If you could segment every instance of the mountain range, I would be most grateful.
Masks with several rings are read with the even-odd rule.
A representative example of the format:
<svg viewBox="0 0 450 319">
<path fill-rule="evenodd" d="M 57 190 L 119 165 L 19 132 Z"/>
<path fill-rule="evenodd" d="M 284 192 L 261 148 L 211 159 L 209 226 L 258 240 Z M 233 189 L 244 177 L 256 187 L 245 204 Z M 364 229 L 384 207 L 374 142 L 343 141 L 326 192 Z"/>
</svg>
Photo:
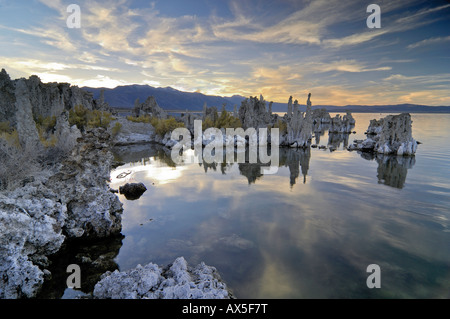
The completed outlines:
<svg viewBox="0 0 450 319">
<path fill-rule="evenodd" d="M 206 95 L 198 92 L 185 92 L 169 87 L 157 88 L 147 85 L 127 85 L 117 87 L 112 89 L 108 88 L 97 88 L 83 87 L 82 89 L 93 93 L 95 99 L 99 98 L 101 90 L 104 90 L 104 97 L 106 102 L 114 108 L 118 108 L 125 109 L 134 107 L 134 102 L 138 97 L 142 104 L 149 96 L 154 96 L 158 104 L 163 108 L 167 110 L 178 110 L 201 111 L 205 102 L 208 107 L 215 106 L 220 110 L 225 103 L 227 111 L 232 111 L 235 104 L 239 108 L 242 102 L 246 97 L 238 95 L 227 97 Z M 373 113 L 399 113 L 403 112 L 414 113 L 450 113 L 450 106 L 433 106 L 409 104 L 387 105 L 350 105 L 344 106 L 322 105 L 313 105 L 314 108 L 325 108 L 329 112 L 344 112 L 348 111 L 356 113 L 360 112 Z M 274 102 L 272 108 L 273 112 L 287 112 L 287 101 L 284 103 Z M 306 110 L 306 105 L 299 105 L 302 111 Z"/>
</svg>

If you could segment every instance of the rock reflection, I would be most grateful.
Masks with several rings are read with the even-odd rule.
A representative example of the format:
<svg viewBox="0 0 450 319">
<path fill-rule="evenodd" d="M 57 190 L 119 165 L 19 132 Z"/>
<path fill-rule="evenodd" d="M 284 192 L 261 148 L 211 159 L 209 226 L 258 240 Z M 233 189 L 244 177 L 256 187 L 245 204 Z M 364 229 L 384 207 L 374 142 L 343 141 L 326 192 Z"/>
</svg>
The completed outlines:
<svg viewBox="0 0 450 319">
<path fill-rule="evenodd" d="M 37 295 L 37 299 L 61 299 L 63 296 L 67 287 L 66 280 L 70 274 L 66 272 L 68 266 L 75 263 L 81 267 L 81 287 L 80 291 L 85 294 L 90 295 L 93 291 L 95 284 L 99 281 L 102 274 L 108 271 L 113 271 L 119 268 L 115 260 L 121 247 L 124 236 L 121 235 L 95 242 L 87 242 L 73 241 L 65 244 L 61 250 L 50 258 L 51 266 L 48 268 L 51 273 L 51 278 L 45 282 L 40 293 Z"/>
<path fill-rule="evenodd" d="M 117 147 L 113 150 L 116 160 L 145 166 L 152 164 L 150 158 L 154 157 L 165 164 L 170 167 L 177 167 L 176 163 L 171 158 L 171 151 L 163 146 L 156 144 L 147 144 L 143 145 L 139 145 L 123 147 Z M 304 149 L 300 148 L 279 148 L 279 167 L 285 167 L 289 168 L 290 174 L 290 186 L 293 187 L 301 174 L 303 178 L 303 184 L 305 184 L 309 168 L 311 156 L 311 148 Z M 253 184 L 263 176 L 261 168 L 270 168 L 270 164 L 261 163 L 258 158 L 258 163 L 249 163 L 249 151 L 247 147 L 245 154 L 245 163 L 238 163 L 238 167 L 240 174 L 246 177 L 249 184 Z M 224 175 L 236 164 L 228 161 L 226 150 L 224 149 L 222 162 L 218 163 L 211 160 L 200 159 L 199 166 L 203 168 L 204 172 L 212 171 L 215 172 L 219 170 Z M 348 143 L 348 134 L 333 134 L 337 136 L 332 141 L 338 145 L 343 142 Z M 233 160 L 237 161 L 238 156 L 235 151 Z M 267 153 L 270 157 L 270 148 Z"/>
<path fill-rule="evenodd" d="M 149 163 L 151 157 L 155 157 L 170 167 L 176 167 L 175 163 L 171 157 L 171 151 L 167 148 L 159 144 L 153 143 L 149 143 L 145 144 L 142 144 L 126 146 L 117 146 L 112 149 L 116 162 L 133 163 L 141 163 L 145 165 Z"/>
<path fill-rule="evenodd" d="M 367 160 L 375 160 L 378 164 L 377 173 L 378 183 L 393 187 L 400 189 L 404 187 L 406 180 L 407 174 L 407 170 L 413 168 L 415 164 L 415 157 L 403 156 L 387 155 L 370 153 L 366 152 L 360 152 L 361 157 Z"/>
<path fill-rule="evenodd" d="M 403 188 L 406 180 L 407 174 L 407 170 L 412 168 L 415 164 L 415 157 L 399 156 L 383 156 L 377 155 L 376 160 L 378 163 L 377 176 L 380 183 L 393 187 L 401 189 Z"/>
<path fill-rule="evenodd" d="M 308 173 L 310 163 L 311 155 L 311 149 L 308 148 L 304 149 L 280 149 L 280 166 L 284 166 L 289 168 L 290 174 L 290 183 L 291 187 L 295 185 L 301 171 L 303 178 L 303 184 L 306 184 L 306 177 Z"/>
<path fill-rule="evenodd" d="M 343 144 L 343 148 L 347 148 L 348 147 L 349 137 L 349 133 L 329 133 L 328 146 L 331 152 L 339 148 L 341 144 Z"/>
<path fill-rule="evenodd" d="M 327 123 L 321 123 L 319 122 L 314 124 L 313 129 L 315 140 L 315 144 L 319 145 L 321 137 L 325 135 L 325 134 L 330 128 L 331 124 Z"/>
<path fill-rule="evenodd" d="M 307 183 L 306 182 L 306 177 L 308 173 L 311 155 L 311 151 L 309 148 L 303 149 L 279 148 L 279 167 L 288 167 L 290 172 L 290 186 L 293 187 L 297 182 L 297 180 L 301 173 L 303 177 L 303 184 Z M 247 177 L 249 184 L 255 183 L 259 179 L 264 175 L 261 172 L 261 167 L 268 167 L 271 165 L 256 163 L 258 164 L 242 163 L 239 166 L 239 170 L 242 175 Z"/>
</svg>

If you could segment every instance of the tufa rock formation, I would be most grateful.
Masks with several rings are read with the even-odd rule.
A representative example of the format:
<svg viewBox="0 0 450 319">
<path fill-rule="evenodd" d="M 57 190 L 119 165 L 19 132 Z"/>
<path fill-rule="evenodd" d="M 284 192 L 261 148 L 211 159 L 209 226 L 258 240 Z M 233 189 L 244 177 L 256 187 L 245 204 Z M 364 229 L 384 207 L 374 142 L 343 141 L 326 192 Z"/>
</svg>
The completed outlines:
<svg viewBox="0 0 450 319">
<path fill-rule="evenodd" d="M 373 151 L 380 154 L 390 155 L 389 154 L 404 156 L 409 156 L 414 155 L 417 149 L 417 141 L 412 136 L 412 123 L 410 113 L 403 113 L 399 115 L 389 115 L 379 120 L 371 120 L 367 132 L 367 139 L 363 141 L 356 141 L 347 149 L 352 150 Z"/>
<path fill-rule="evenodd" d="M 147 190 L 147 189 L 143 183 L 128 183 L 124 185 L 119 187 L 119 193 L 124 195 L 125 196 L 127 200 L 136 200 L 140 198 Z"/>
<path fill-rule="evenodd" d="M 145 102 L 141 104 L 140 104 L 138 98 L 135 102 L 135 106 L 133 112 L 136 117 L 148 115 L 160 119 L 167 119 L 168 115 L 165 111 L 165 110 L 160 107 L 153 96 L 149 96 Z"/>
<path fill-rule="evenodd" d="M 251 127 L 256 129 L 261 128 L 266 128 L 271 122 L 271 117 L 270 113 L 266 110 L 266 104 L 263 97 L 261 95 L 260 98 L 255 97 L 251 97 L 246 99 L 242 102 L 238 112 L 239 118 L 242 124 L 242 128 L 245 130 Z"/>
<path fill-rule="evenodd" d="M 86 132 L 78 141 L 70 156 L 52 167 L 42 167 L 40 173 L 22 187 L 0 193 L 0 264 L 0 298 L 33 298 L 39 292 L 45 279 L 50 276 L 48 256 L 58 252 L 64 242 L 68 239 L 90 239 L 95 240 L 119 234 L 121 230 L 121 221 L 122 205 L 117 196 L 111 193 L 107 182 L 113 157 L 109 151 L 108 142 L 110 137 L 103 128 Z"/>
<path fill-rule="evenodd" d="M 292 147 L 299 147 L 304 148 L 310 146 L 311 142 L 313 128 L 312 107 L 310 98 L 312 93 L 309 93 L 307 102 L 307 106 L 305 114 L 299 111 L 298 103 L 299 102 L 295 101 L 293 110 L 293 114 L 289 116 L 292 104 L 292 96 L 289 100 L 288 106 L 287 123 L 287 137 L 288 135 L 287 143 Z"/>
<path fill-rule="evenodd" d="M 34 75 L 27 79 L 22 78 L 12 81 L 6 71 L 3 68 L 0 74 L 0 122 L 8 121 L 15 128 L 18 121 L 17 106 L 31 106 L 31 111 L 34 118 L 40 116 L 44 117 L 55 116 L 59 116 L 63 111 L 72 109 L 75 105 L 80 105 L 89 110 L 110 110 L 109 106 L 102 97 L 100 100 L 94 100 L 92 93 L 85 91 L 76 86 L 72 86 L 67 83 L 42 83 L 38 77 Z"/>
<path fill-rule="evenodd" d="M 94 291 L 94 298 L 103 299 L 229 299 L 233 297 L 227 289 L 226 285 L 221 279 L 219 274 L 215 268 L 206 265 L 202 263 L 193 268 L 189 267 L 186 261 L 183 257 L 179 257 L 170 265 L 163 268 L 151 263 L 144 266 L 139 265 L 134 269 L 124 272 L 115 271 L 113 272 L 106 272 L 95 286 Z"/>
</svg>

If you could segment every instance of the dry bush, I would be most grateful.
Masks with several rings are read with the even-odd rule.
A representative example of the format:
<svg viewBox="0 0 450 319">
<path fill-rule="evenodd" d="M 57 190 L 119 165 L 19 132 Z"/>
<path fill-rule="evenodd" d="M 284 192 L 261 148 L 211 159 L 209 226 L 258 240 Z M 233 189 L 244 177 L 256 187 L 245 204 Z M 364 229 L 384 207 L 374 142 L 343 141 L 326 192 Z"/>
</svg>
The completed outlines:
<svg viewBox="0 0 450 319">
<path fill-rule="evenodd" d="M 11 190 L 23 186 L 26 181 L 34 178 L 38 174 L 43 172 L 43 168 L 40 163 L 40 159 L 43 154 L 43 149 L 42 145 L 32 145 L 29 142 L 24 148 L 13 144 L 4 139 L 0 139 L 0 190 Z"/>
</svg>

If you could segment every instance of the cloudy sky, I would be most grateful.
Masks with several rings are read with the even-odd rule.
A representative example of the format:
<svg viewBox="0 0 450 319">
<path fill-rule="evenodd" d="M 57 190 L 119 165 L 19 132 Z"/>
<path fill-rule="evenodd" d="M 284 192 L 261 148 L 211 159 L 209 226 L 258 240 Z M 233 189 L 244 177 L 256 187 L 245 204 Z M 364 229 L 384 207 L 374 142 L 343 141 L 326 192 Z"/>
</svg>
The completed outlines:
<svg viewBox="0 0 450 319">
<path fill-rule="evenodd" d="M 285 103 L 291 94 L 302 103 L 308 92 L 313 94 L 313 103 L 334 105 L 365 104 L 371 105 L 408 103 L 434 105 L 450 105 L 450 0 L 314 0 L 310 1 L 290 0 L 267 1 L 263 0 L 160 0 L 111 0 L 107 1 L 67 0 L 0 0 L 0 68 L 5 68 L 12 78 L 27 77 L 35 73 L 44 82 L 69 82 L 78 86 L 109 87 L 130 84 L 146 84 L 208 94 L 227 96 L 238 94 L 246 96 L 264 95 L 265 99 Z M 372 2 L 381 7 L 381 29 L 368 29 L 366 21 L 370 14 L 365 11 Z M 78 4 L 81 10 L 81 28 L 68 28 L 67 21 L 71 14 L 67 9 L 71 3 Z"/>
</svg>

